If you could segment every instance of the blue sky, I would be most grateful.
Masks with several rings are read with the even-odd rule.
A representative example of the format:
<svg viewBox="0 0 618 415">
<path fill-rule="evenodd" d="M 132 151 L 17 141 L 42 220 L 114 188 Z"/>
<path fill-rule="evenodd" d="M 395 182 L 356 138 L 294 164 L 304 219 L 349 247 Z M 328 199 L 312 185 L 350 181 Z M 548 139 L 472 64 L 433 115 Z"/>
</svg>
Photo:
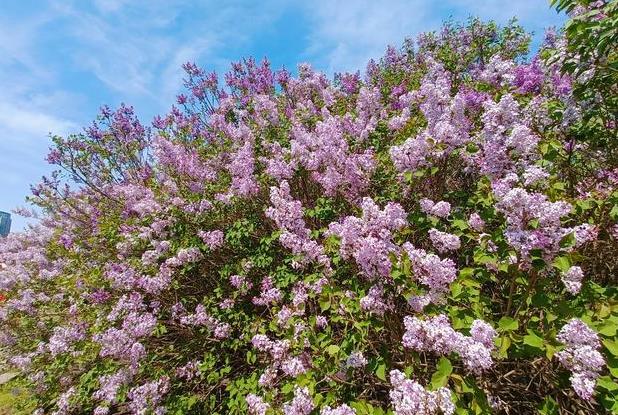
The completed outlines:
<svg viewBox="0 0 618 415">
<path fill-rule="evenodd" d="M 331 0 L 303 1 L 115 0 L 0 0 L 0 211 L 24 205 L 29 186 L 51 171 L 43 160 L 49 147 L 48 132 L 61 135 L 78 131 L 96 116 L 99 107 L 104 104 L 114 107 L 123 102 L 133 105 L 143 122 L 149 123 L 153 116 L 167 111 L 181 88 L 182 73 L 180 67 L 183 62 L 191 61 L 224 74 L 230 62 L 246 56 L 268 57 L 275 68 L 294 68 L 298 62 L 307 62 L 329 74 L 340 71 L 363 69 L 368 58 L 381 56 L 388 44 L 400 45 L 404 37 L 439 28 L 442 21 L 450 17 L 461 21 L 472 15 L 504 23 L 515 15 L 528 30 L 536 32 L 538 41 L 545 27 L 562 24 L 564 17 L 558 15 L 542 0 L 388 0 L 375 1 Z M 26 220 L 13 216 L 13 230 L 23 229 Z"/>
</svg>

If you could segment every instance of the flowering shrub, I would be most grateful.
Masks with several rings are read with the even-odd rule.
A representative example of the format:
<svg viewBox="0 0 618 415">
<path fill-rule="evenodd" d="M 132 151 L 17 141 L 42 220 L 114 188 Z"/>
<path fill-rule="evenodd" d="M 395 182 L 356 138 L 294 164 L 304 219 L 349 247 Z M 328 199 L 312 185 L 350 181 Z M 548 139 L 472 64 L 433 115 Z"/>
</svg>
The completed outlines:
<svg viewBox="0 0 618 415">
<path fill-rule="evenodd" d="M 19 375 L 13 382 L 28 386 L 38 414 L 107 413 L 319 414 L 326 415 L 376 414 L 559 413 L 618 411 L 618 307 L 615 282 L 618 229 L 618 164 L 612 152 L 601 149 L 592 137 L 580 137 L 587 104 L 572 93 L 580 75 L 562 72 L 562 63 L 574 53 L 567 38 L 550 32 L 539 53 L 525 60 L 529 36 L 514 23 L 502 28 L 472 19 L 467 25 L 448 24 L 438 33 L 426 33 L 368 64 L 365 74 L 338 74 L 333 82 L 303 63 L 295 76 L 249 59 L 233 65 L 222 86 L 217 76 L 186 63 L 186 94 L 178 96 L 178 105 L 147 127 L 138 121 L 130 107 L 107 109 L 82 134 L 55 138 L 48 160 L 59 169 L 32 189 L 31 201 L 44 212 L 39 224 L 0 242 L 0 289 L 7 298 L 0 305 L 1 341 Z M 596 2 L 588 15 L 605 20 L 593 11 L 609 6 Z M 606 126 L 616 138 L 616 123 Z"/>
</svg>

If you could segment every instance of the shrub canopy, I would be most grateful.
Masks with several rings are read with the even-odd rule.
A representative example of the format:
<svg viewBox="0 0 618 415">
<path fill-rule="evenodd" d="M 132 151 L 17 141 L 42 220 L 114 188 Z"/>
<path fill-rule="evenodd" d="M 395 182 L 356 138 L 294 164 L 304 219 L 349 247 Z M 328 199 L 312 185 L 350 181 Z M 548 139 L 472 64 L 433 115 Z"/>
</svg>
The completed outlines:
<svg viewBox="0 0 618 415">
<path fill-rule="evenodd" d="M 39 224 L 0 242 L 1 340 L 20 374 L 11 385 L 28 385 L 31 400 L 21 403 L 39 413 L 170 413 L 342 415 L 359 414 L 576 413 L 618 411 L 618 305 L 615 285 L 618 207 L 616 140 L 616 43 L 595 48 L 593 37 L 549 31 L 539 52 L 527 60 L 529 36 L 514 22 L 504 27 L 471 19 L 466 25 L 448 23 L 438 32 L 424 34 L 368 64 L 365 72 L 337 74 L 332 82 L 306 64 L 299 65 L 297 76 L 248 59 L 233 65 L 224 82 L 193 64 L 186 64 L 186 89 L 168 115 L 157 117 L 149 128 L 138 121 L 131 107 L 103 108 L 97 120 L 81 134 L 55 138 L 47 160 L 59 169 L 32 189 L 30 200 L 44 212 Z M 602 25 L 616 19 L 616 3 L 566 4 L 576 24 Z M 578 71 L 573 61 L 591 64 L 586 71 Z"/>
</svg>

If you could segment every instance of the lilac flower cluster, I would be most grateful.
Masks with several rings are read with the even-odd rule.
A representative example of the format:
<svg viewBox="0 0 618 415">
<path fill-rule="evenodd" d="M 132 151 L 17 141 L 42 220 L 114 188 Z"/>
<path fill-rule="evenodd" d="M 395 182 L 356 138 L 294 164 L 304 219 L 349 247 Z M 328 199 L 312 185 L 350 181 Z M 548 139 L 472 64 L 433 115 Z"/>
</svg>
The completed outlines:
<svg viewBox="0 0 618 415">
<path fill-rule="evenodd" d="M 560 250 L 559 241 L 570 231 L 561 225 L 561 218 L 569 214 L 572 208 L 570 204 L 563 201 L 553 202 L 548 201 L 545 195 L 537 193 L 531 193 L 521 188 L 512 188 L 501 192 L 499 201 L 496 205 L 497 210 L 506 215 L 507 227 L 505 234 L 510 245 L 514 247 L 525 259 L 529 256 L 529 252 L 534 249 L 540 249 L 550 258 Z M 534 229 L 529 226 L 531 221 L 535 221 L 539 224 Z"/>
<path fill-rule="evenodd" d="M 582 279 L 585 277 L 581 268 L 577 266 L 573 266 L 566 271 L 562 277 L 562 281 L 566 288 L 570 293 L 574 295 L 578 293 L 581 289 L 582 283 Z"/>
<path fill-rule="evenodd" d="M 248 410 L 250 415 L 265 415 L 270 407 L 270 405 L 265 402 L 262 398 L 254 394 L 250 394 L 245 397 L 248 406 Z"/>
<path fill-rule="evenodd" d="M 223 245 L 223 241 L 224 235 L 222 231 L 218 230 L 212 231 L 198 231 L 198 235 L 202 240 L 211 250 L 215 250 Z"/>
<path fill-rule="evenodd" d="M 296 356 L 291 356 L 289 352 L 291 345 L 290 340 L 284 340 L 272 341 L 265 335 L 258 334 L 253 337 L 252 342 L 253 347 L 260 351 L 269 353 L 273 362 L 272 366 L 268 367 L 260 379 L 259 383 L 264 386 L 271 386 L 277 378 L 278 370 L 280 370 L 287 376 L 294 378 L 308 371 L 310 363 L 307 355 L 303 354 Z"/>
<path fill-rule="evenodd" d="M 451 399 L 451 391 L 447 388 L 442 387 L 433 392 L 426 389 L 418 383 L 406 378 L 405 374 L 397 370 L 392 370 L 389 375 L 391 383 L 393 387 L 389 393 L 392 406 L 396 415 L 432 415 L 441 413 L 445 415 L 452 415 L 455 411 L 455 406 Z"/>
<path fill-rule="evenodd" d="M 605 365 L 605 360 L 602 355 L 598 350 L 600 347 L 600 342 L 597 334 L 588 327 L 585 323 L 578 319 L 572 319 L 561 329 L 557 337 L 559 341 L 566 345 L 566 349 L 556 353 L 556 357 L 563 366 L 572 372 L 570 379 L 573 388 L 579 397 L 586 400 L 590 400 L 594 392 L 596 381 Z"/>
<path fill-rule="evenodd" d="M 416 317 L 405 316 L 404 321 L 405 331 L 402 341 L 403 346 L 419 351 L 430 351 L 439 355 L 447 355 L 451 353 L 457 353 L 461 357 L 466 368 L 472 372 L 479 373 L 490 368 L 493 364 L 491 353 L 494 348 L 493 340 L 497 334 L 493 328 L 481 320 L 475 320 L 471 328 L 471 336 L 466 336 L 454 330 L 451 326 L 447 316 L 439 315 L 423 320 Z"/>
<path fill-rule="evenodd" d="M 366 295 L 360 299 L 360 304 L 361 308 L 367 312 L 379 315 L 384 315 L 385 312 L 394 308 L 393 301 L 389 298 L 385 298 L 384 289 L 382 285 L 378 284 L 371 287 Z"/>
<path fill-rule="evenodd" d="M 451 209 L 451 204 L 445 201 L 440 201 L 436 203 L 429 199 L 425 199 L 421 199 L 420 204 L 421 210 L 426 213 L 440 218 L 445 218 L 449 216 Z"/>
<path fill-rule="evenodd" d="M 440 146 L 446 147 L 446 152 L 452 151 L 455 147 L 466 143 L 470 138 L 470 121 L 467 117 L 466 110 L 468 103 L 463 92 L 451 97 L 451 84 L 450 74 L 444 68 L 442 64 L 429 57 L 427 60 L 428 72 L 423 79 L 419 90 L 415 92 L 413 99 L 421 102 L 419 106 L 427 122 L 427 127 L 417 135 L 409 138 L 400 145 L 392 146 L 390 150 L 390 156 L 398 171 L 402 172 L 410 172 L 424 166 L 431 165 L 431 159 L 439 157 L 445 152 Z M 440 205 L 438 211 L 447 210 L 445 205 Z"/>
<path fill-rule="evenodd" d="M 76 342 L 85 339 L 85 330 L 83 326 L 55 327 L 53 331 L 53 334 L 50 338 L 47 346 L 50 352 L 53 356 L 70 351 L 71 345 Z"/>
<path fill-rule="evenodd" d="M 318 122 L 314 131 L 309 131 L 300 125 L 295 125 L 292 131 L 291 154 L 303 166 L 312 173 L 312 177 L 322 186 L 326 195 L 333 196 L 339 192 L 352 201 L 368 186 L 368 179 L 375 167 L 374 155 L 371 149 L 356 153 L 352 151 L 344 135 L 346 129 L 344 120 L 331 115 L 324 108 L 323 115 L 324 119 Z M 364 117 L 369 115 L 363 112 Z"/>
<path fill-rule="evenodd" d="M 279 288 L 275 287 L 271 277 L 267 276 L 263 278 L 261 285 L 261 290 L 260 295 L 252 298 L 253 305 L 266 306 L 270 305 L 275 304 L 281 301 L 282 297 L 282 293 Z"/>
<path fill-rule="evenodd" d="M 307 227 L 303 218 L 302 205 L 299 201 L 292 199 L 289 184 L 284 179 L 278 187 L 272 187 L 270 191 L 270 199 L 273 206 L 266 209 L 266 216 L 273 220 L 282 231 L 279 239 L 283 246 L 291 250 L 294 254 L 303 255 L 306 262 L 316 262 L 324 266 L 327 271 L 330 270 L 330 259 L 325 255 L 323 247 L 310 237 L 310 231 Z"/>
<path fill-rule="evenodd" d="M 230 335 L 231 327 L 229 324 L 222 322 L 210 315 L 202 304 L 198 304 L 194 313 L 180 316 L 179 321 L 181 324 L 191 326 L 204 326 L 211 330 L 217 339 L 225 339 Z"/>
<path fill-rule="evenodd" d="M 128 393 L 129 402 L 130 409 L 137 414 L 146 414 L 149 409 L 153 411 L 157 415 L 165 413 L 165 408 L 157 405 L 163 398 L 170 388 L 169 378 L 163 377 L 155 381 L 148 382 L 142 385 L 130 389 Z"/>
<path fill-rule="evenodd" d="M 414 309 L 420 312 L 427 304 L 431 303 L 438 302 L 443 294 L 448 290 L 449 286 L 457 277 L 457 270 L 454 262 L 450 259 L 440 259 L 437 255 L 429 253 L 421 249 L 416 249 L 411 243 L 407 242 L 402 246 L 411 263 L 416 280 L 430 289 L 426 295 L 413 297 L 410 302 Z"/>
<path fill-rule="evenodd" d="M 356 411 L 352 408 L 345 404 L 343 404 L 335 408 L 331 408 L 330 406 L 326 406 L 321 409 L 320 414 L 321 415 L 356 415 Z"/>
<path fill-rule="evenodd" d="M 456 235 L 440 231 L 434 228 L 429 230 L 429 236 L 435 248 L 441 253 L 457 250 L 461 247 L 461 243 L 459 237 Z"/>
<path fill-rule="evenodd" d="M 346 361 L 346 367 L 351 368 L 361 368 L 367 365 L 368 363 L 367 359 L 364 356 L 362 352 L 360 352 L 356 351 L 356 352 L 351 353 L 348 357 Z"/>
<path fill-rule="evenodd" d="M 307 388 L 301 388 L 297 387 L 294 393 L 294 397 L 291 402 L 288 402 L 283 405 L 283 411 L 284 415 L 308 415 L 314 410 L 315 406 Z"/>
<path fill-rule="evenodd" d="M 370 198 L 364 198 L 361 203 L 362 213 L 361 217 L 348 216 L 338 223 L 330 223 L 328 233 L 331 235 L 335 235 L 341 238 L 340 253 L 345 258 L 353 257 L 365 276 L 370 279 L 389 276 L 391 268 L 391 261 L 389 257 L 390 253 L 397 253 L 400 249 L 393 243 L 393 232 L 407 225 L 406 213 L 398 203 L 389 203 L 382 209 Z"/>
</svg>

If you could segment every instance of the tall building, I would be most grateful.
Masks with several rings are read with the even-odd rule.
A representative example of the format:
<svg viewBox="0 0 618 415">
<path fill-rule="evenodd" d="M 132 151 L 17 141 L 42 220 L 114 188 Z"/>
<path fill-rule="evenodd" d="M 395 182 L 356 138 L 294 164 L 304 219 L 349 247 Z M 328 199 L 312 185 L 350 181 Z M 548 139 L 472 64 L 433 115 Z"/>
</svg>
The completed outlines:
<svg viewBox="0 0 618 415">
<path fill-rule="evenodd" d="M 6 236 L 9 234 L 11 226 L 11 216 L 10 214 L 6 212 L 0 211 L 0 236 Z"/>
</svg>

